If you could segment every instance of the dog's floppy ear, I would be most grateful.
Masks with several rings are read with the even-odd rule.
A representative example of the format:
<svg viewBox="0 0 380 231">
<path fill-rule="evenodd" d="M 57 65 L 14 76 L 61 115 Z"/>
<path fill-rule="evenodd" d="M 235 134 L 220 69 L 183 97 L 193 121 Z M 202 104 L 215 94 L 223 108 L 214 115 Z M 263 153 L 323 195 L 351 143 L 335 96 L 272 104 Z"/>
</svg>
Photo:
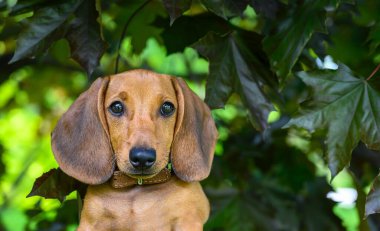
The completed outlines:
<svg viewBox="0 0 380 231">
<path fill-rule="evenodd" d="M 171 151 L 171 160 L 173 165 L 173 169 L 176 175 L 181 179 L 188 182 L 204 180 L 209 175 L 211 168 L 216 141 L 218 134 L 208 106 L 194 93 L 190 90 L 185 81 L 179 78 L 171 78 L 176 91 L 178 104 L 177 113 L 177 118 L 174 136 Z"/>
<path fill-rule="evenodd" d="M 52 149 L 55 157 L 62 170 L 67 174 L 87 184 L 98 184 L 103 183 L 109 179 L 113 172 L 114 168 L 114 160 L 113 153 L 109 138 L 107 125 L 104 112 L 104 100 L 105 94 L 109 81 L 109 77 L 104 78 L 99 78 L 91 85 L 89 89 L 80 95 L 58 122 L 52 134 Z"/>
</svg>

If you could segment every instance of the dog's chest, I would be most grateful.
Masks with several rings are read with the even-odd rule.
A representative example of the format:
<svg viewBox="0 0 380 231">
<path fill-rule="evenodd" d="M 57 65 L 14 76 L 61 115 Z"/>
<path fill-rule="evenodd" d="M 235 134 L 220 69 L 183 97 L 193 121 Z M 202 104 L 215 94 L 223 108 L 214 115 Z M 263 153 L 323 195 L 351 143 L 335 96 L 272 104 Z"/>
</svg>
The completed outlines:
<svg viewBox="0 0 380 231">
<path fill-rule="evenodd" d="M 182 223 L 188 224 L 190 222 L 194 224 L 198 223 L 202 226 L 208 217 L 209 211 L 208 201 L 198 183 L 181 185 L 175 184 L 164 184 L 145 186 L 137 186 L 130 188 L 119 189 L 115 190 L 107 185 L 93 186 L 89 187 L 84 202 L 79 230 L 85 226 L 103 230 L 176 230 L 176 227 Z"/>
</svg>

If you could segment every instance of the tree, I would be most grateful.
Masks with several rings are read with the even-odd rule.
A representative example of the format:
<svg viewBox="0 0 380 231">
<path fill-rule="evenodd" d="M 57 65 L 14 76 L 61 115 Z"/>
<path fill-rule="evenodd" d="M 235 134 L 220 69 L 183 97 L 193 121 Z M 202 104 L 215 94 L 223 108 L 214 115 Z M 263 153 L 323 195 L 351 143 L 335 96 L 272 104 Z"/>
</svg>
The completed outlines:
<svg viewBox="0 0 380 231">
<path fill-rule="evenodd" d="M 3 229 L 9 229 L 10 220 L 21 217 L 20 228 L 52 230 L 56 227 L 63 229 L 74 228 L 78 218 L 68 215 L 77 210 L 72 193 L 61 208 L 46 208 L 44 199 L 26 199 L 34 202 L 22 208 L 13 193 L 24 191 L 32 186 L 24 180 L 34 178 L 55 165 L 53 160 L 35 167 L 34 163 L 42 163 L 47 156 L 52 157 L 48 144 L 48 134 L 59 116 L 76 96 L 96 77 L 139 67 L 186 77 L 197 92 L 205 88 L 205 101 L 213 109 L 220 135 L 211 176 L 203 183 L 212 204 L 212 213 L 205 230 L 378 230 L 380 226 L 378 214 L 380 150 L 380 86 L 378 81 L 380 32 L 380 2 L 373 0 L 219 0 L 207 1 L 175 0 L 119 1 L 81 0 L 59 1 L 37 0 L 20 0 L 16 2 L 0 0 L 0 124 L 4 129 L 0 134 L 0 151 L 3 161 L 0 166 L 2 197 L 0 210 Z M 37 181 L 31 194 L 63 200 L 71 191 L 81 188 L 80 184 L 59 171 L 50 171 Z M 356 190 L 357 198 L 354 208 L 346 208 L 327 198 L 327 193 L 339 187 L 337 181 Z M 22 161 L 27 160 L 24 168 L 12 172 L 11 168 Z M 16 149 L 14 137 L 21 140 L 24 151 Z M 28 131 L 24 136 L 13 135 L 16 129 Z M 11 153 L 18 153 L 19 162 L 10 160 Z"/>
</svg>

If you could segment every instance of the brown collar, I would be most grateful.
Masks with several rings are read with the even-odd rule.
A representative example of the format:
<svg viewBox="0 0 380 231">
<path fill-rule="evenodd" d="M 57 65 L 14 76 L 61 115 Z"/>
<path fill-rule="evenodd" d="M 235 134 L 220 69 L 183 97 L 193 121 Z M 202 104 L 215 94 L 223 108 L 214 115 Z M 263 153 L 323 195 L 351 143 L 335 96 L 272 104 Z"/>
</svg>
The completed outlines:
<svg viewBox="0 0 380 231">
<path fill-rule="evenodd" d="M 127 175 L 120 171 L 115 171 L 111 179 L 111 186 L 114 188 L 122 188 L 137 185 L 155 184 L 167 182 L 171 177 L 171 172 L 170 168 L 164 168 L 163 170 L 158 173 L 158 174 L 151 178 L 146 179 L 138 178 L 133 178 Z"/>
</svg>

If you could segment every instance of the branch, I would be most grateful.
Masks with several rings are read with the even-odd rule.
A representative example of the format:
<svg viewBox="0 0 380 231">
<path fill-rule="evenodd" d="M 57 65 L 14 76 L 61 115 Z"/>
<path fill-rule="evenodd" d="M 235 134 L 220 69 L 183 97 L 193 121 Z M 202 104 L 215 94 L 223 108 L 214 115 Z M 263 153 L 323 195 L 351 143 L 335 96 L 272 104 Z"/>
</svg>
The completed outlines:
<svg viewBox="0 0 380 231">
<path fill-rule="evenodd" d="M 125 25 L 124 26 L 121 36 L 119 40 L 117 51 L 118 52 L 115 65 L 115 74 L 119 73 L 118 72 L 118 69 L 120 57 L 120 50 L 122 42 L 128 27 L 134 17 L 152 0 L 147 0 L 138 8 L 133 13 L 129 18 Z"/>
<path fill-rule="evenodd" d="M 380 64 L 378 64 L 378 65 L 367 79 L 368 82 L 376 73 L 379 69 L 380 68 Z"/>
</svg>

